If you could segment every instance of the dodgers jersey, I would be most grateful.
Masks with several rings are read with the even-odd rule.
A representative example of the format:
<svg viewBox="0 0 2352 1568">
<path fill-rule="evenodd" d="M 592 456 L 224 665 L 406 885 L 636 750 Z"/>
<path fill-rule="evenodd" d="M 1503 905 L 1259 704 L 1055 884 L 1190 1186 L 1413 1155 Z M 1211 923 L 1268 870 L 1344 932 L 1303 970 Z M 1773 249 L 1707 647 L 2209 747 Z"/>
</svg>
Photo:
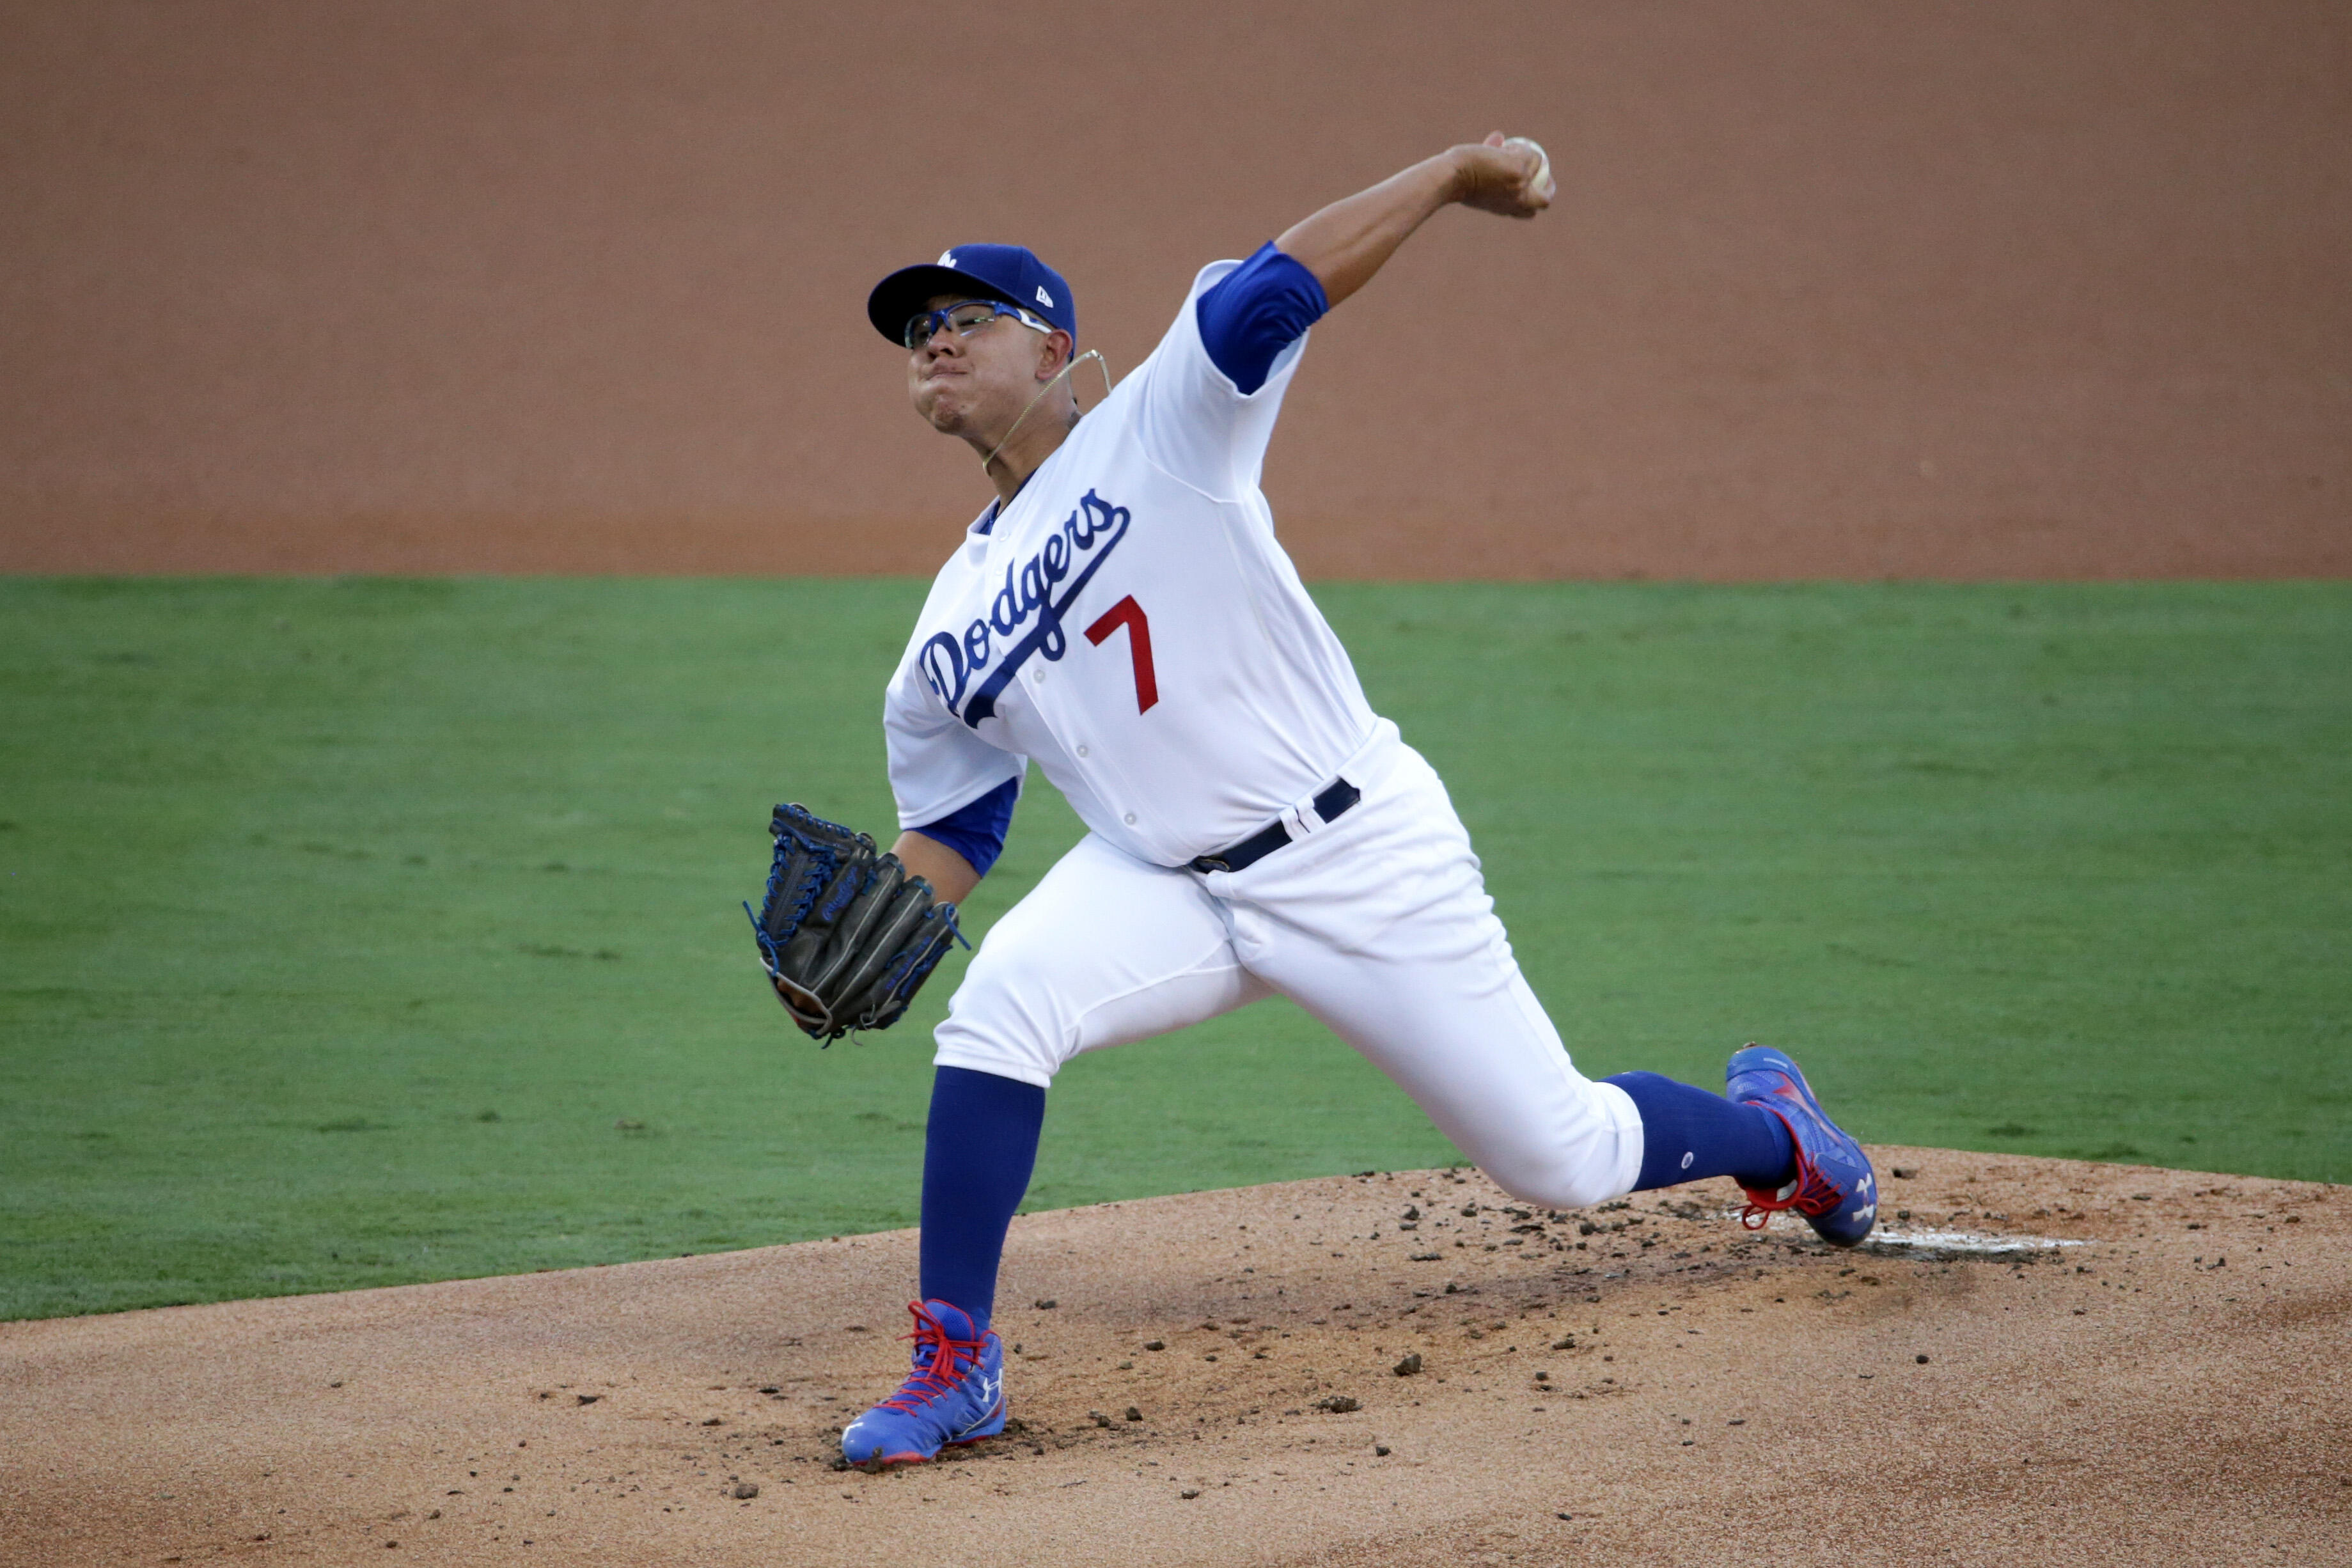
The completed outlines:
<svg viewBox="0 0 2352 1568">
<path fill-rule="evenodd" d="M 929 825 L 1016 778 L 1033 759 L 1091 830 L 1131 856 L 1172 868 L 1239 841 L 1319 791 L 1370 735 L 1376 721 L 1346 652 L 1311 600 L 1279 542 L 1259 483 L 1263 456 L 1306 339 L 1286 347 L 1261 387 L 1246 395 L 1211 360 L 1197 326 L 1199 296 L 1240 264 L 1224 260 L 1204 268 L 1157 349 L 1072 431 L 1008 505 L 982 513 L 936 577 L 885 700 L 889 773 L 902 828 Z"/>
</svg>

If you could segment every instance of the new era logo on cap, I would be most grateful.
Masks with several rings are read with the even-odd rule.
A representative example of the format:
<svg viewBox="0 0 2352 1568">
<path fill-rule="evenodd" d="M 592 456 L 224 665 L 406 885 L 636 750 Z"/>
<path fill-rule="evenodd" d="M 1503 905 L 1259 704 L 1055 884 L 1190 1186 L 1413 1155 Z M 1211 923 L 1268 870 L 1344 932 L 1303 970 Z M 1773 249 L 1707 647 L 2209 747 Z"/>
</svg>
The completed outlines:
<svg viewBox="0 0 2352 1568">
<path fill-rule="evenodd" d="M 1024 247 L 996 245 L 967 245 L 946 248 L 935 263 L 904 268 L 884 279 L 868 296 L 868 315 L 878 332 L 896 344 L 902 342 L 907 321 L 941 295 L 992 299 L 1034 310 L 1050 324 L 1076 337 L 1075 304 L 1067 281 Z"/>
</svg>

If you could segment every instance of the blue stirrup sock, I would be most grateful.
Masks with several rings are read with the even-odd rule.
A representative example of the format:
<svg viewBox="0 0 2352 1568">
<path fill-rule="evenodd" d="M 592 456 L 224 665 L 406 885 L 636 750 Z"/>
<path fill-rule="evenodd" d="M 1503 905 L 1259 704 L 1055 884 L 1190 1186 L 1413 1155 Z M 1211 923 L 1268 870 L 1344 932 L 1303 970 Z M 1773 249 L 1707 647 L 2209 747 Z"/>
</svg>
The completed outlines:
<svg viewBox="0 0 2352 1568">
<path fill-rule="evenodd" d="M 1618 1074 L 1604 1080 L 1626 1091 L 1640 1111 L 1644 1135 L 1643 1163 L 1633 1191 L 1648 1190 L 1727 1174 L 1750 1190 L 1774 1192 L 1795 1178 L 1795 1153 L 1790 1132 L 1780 1118 L 1759 1107 L 1731 1102 L 1720 1095 L 1647 1071 Z"/>
<path fill-rule="evenodd" d="M 920 1214 L 919 1289 L 924 1300 L 943 1300 L 965 1310 L 983 1331 L 991 1320 L 999 1266 L 1007 1229 L 1031 1179 L 1046 1100 L 1045 1089 L 1005 1077 L 952 1067 L 937 1068 L 928 1122 Z"/>
</svg>

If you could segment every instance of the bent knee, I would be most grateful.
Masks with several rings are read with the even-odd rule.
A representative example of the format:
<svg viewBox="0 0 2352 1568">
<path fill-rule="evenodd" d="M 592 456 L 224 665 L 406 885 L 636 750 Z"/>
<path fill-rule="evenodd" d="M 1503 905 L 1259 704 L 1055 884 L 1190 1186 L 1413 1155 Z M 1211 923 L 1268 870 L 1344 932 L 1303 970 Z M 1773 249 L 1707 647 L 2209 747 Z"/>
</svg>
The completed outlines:
<svg viewBox="0 0 2352 1568">
<path fill-rule="evenodd" d="M 1507 1192 L 1525 1203 L 1555 1209 L 1582 1208 L 1616 1198 L 1633 1189 L 1642 1163 L 1643 1131 L 1635 1105 L 1621 1088 L 1570 1076 L 1575 1092 L 1566 1104 L 1552 1103 L 1550 1113 L 1512 1119 L 1503 1135 L 1455 1141 L 1475 1158 L 1481 1170 Z"/>
<path fill-rule="evenodd" d="M 949 1016 L 935 1029 L 936 1065 L 963 1067 L 1045 1087 L 1074 1051 L 1068 1000 L 1018 963 L 989 963 L 985 948 L 950 1002 Z"/>
<path fill-rule="evenodd" d="M 1524 1203 L 1539 1207 L 1560 1209 L 1585 1208 L 1622 1195 L 1631 1189 L 1619 1182 L 1614 1161 L 1596 1161 L 1579 1164 L 1541 1169 L 1496 1170 L 1485 1168 L 1484 1173 L 1507 1194 Z"/>
</svg>

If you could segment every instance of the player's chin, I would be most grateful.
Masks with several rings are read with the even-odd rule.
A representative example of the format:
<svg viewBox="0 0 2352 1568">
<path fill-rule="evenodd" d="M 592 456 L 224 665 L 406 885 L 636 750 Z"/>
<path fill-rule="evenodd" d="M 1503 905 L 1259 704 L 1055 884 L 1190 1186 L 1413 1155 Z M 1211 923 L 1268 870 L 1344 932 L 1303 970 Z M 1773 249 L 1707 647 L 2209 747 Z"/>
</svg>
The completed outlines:
<svg viewBox="0 0 2352 1568">
<path fill-rule="evenodd" d="M 916 399 L 916 410 L 935 430 L 942 434 L 961 435 L 971 426 L 972 413 L 971 400 L 953 396 L 942 389 L 928 396 L 919 394 Z"/>
<path fill-rule="evenodd" d="M 941 435 L 959 435 L 971 419 L 971 401 L 967 397 L 958 397 L 952 385 L 941 385 L 933 380 L 915 388 L 915 412 Z"/>
</svg>

